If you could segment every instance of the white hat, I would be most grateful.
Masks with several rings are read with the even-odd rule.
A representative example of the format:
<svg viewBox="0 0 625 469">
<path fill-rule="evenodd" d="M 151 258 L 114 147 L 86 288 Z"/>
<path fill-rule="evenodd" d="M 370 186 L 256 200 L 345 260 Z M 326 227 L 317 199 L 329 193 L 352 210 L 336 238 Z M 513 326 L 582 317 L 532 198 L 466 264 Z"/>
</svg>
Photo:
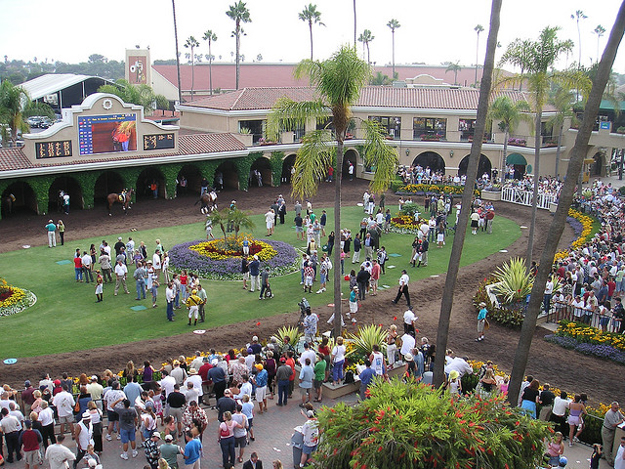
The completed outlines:
<svg viewBox="0 0 625 469">
<path fill-rule="evenodd" d="M 404 359 L 406 362 L 410 362 L 413 361 L 413 357 L 412 354 L 408 353 L 404 355 Z"/>
<path fill-rule="evenodd" d="M 258 335 L 257 337 L 256 335 L 252 337 L 252 341 L 258 341 Z"/>
<path fill-rule="evenodd" d="M 156 431 L 154 431 L 151 436 L 152 437 L 156 437 L 160 439 L 161 437 L 160 432 Z"/>
</svg>

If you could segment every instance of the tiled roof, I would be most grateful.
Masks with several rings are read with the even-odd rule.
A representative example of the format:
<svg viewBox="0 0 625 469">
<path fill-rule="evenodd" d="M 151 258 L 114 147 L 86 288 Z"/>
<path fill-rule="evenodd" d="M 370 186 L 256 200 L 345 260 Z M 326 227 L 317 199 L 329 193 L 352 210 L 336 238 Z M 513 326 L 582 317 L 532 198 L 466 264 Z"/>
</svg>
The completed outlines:
<svg viewBox="0 0 625 469">
<path fill-rule="evenodd" d="M 276 87 L 262 88 L 252 87 L 226 93 L 209 97 L 189 103 L 185 103 L 187 106 L 231 111 L 244 110 L 271 109 L 276 102 L 280 98 L 285 96 L 295 101 L 309 101 L 314 99 L 315 95 L 314 87 Z"/>
<path fill-rule="evenodd" d="M 184 155 L 203 153 L 209 153 L 233 151 L 244 150 L 246 149 L 245 145 L 230 133 L 214 133 L 212 134 L 206 134 L 184 135 L 179 137 L 179 154 Z"/>
<path fill-rule="evenodd" d="M 21 148 L 0 148 L 0 171 L 29 168 L 33 166 L 23 152 Z"/>
</svg>

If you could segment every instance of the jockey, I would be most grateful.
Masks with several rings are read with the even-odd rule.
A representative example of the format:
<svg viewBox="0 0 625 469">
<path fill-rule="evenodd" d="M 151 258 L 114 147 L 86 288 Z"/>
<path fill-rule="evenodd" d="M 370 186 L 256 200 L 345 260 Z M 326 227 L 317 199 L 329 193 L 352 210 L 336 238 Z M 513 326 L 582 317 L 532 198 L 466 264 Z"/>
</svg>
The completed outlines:
<svg viewBox="0 0 625 469">
<path fill-rule="evenodd" d="M 127 189 L 125 187 L 120 194 L 119 196 L 120 200 L 121 203 L 124 204 L 126 200 Z"/>
</svg>

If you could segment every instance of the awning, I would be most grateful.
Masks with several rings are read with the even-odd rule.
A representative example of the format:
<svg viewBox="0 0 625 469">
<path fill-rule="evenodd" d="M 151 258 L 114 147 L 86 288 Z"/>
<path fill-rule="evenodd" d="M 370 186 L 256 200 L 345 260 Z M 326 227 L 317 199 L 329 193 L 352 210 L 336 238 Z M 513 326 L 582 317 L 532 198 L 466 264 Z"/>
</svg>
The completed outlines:
<svg viewBox="0 0 625 469">
<path fill-rule="evenodd" d="M 509 154 L 506 158 L 506 164 L 509 165 L 527 165 L 527 162 L 524 156 L 518 153 L 511 153 L 513 154 Z"/>
</svg>

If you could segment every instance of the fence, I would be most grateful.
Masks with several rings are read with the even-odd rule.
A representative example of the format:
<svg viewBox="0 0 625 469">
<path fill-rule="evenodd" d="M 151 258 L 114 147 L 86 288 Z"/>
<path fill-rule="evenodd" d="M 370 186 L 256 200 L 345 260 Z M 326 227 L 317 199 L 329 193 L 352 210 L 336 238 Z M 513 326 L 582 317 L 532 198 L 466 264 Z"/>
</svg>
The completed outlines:
<svg viewBox="0 0 625 469">
<path fill-rule="evenodd" d="M 504 187 L 502 190 L 501 200 L 503 201 L 510 202 L 527 206 L 531 206 L 532 204 L 533 191 L 529 191 L 513 187 Z M 557 196 L 551 194 L 539 193 L 537 199 L 537 204 L 538 208 L 549 209 L 551 203 L 558 204 Z"/>
</svg>

